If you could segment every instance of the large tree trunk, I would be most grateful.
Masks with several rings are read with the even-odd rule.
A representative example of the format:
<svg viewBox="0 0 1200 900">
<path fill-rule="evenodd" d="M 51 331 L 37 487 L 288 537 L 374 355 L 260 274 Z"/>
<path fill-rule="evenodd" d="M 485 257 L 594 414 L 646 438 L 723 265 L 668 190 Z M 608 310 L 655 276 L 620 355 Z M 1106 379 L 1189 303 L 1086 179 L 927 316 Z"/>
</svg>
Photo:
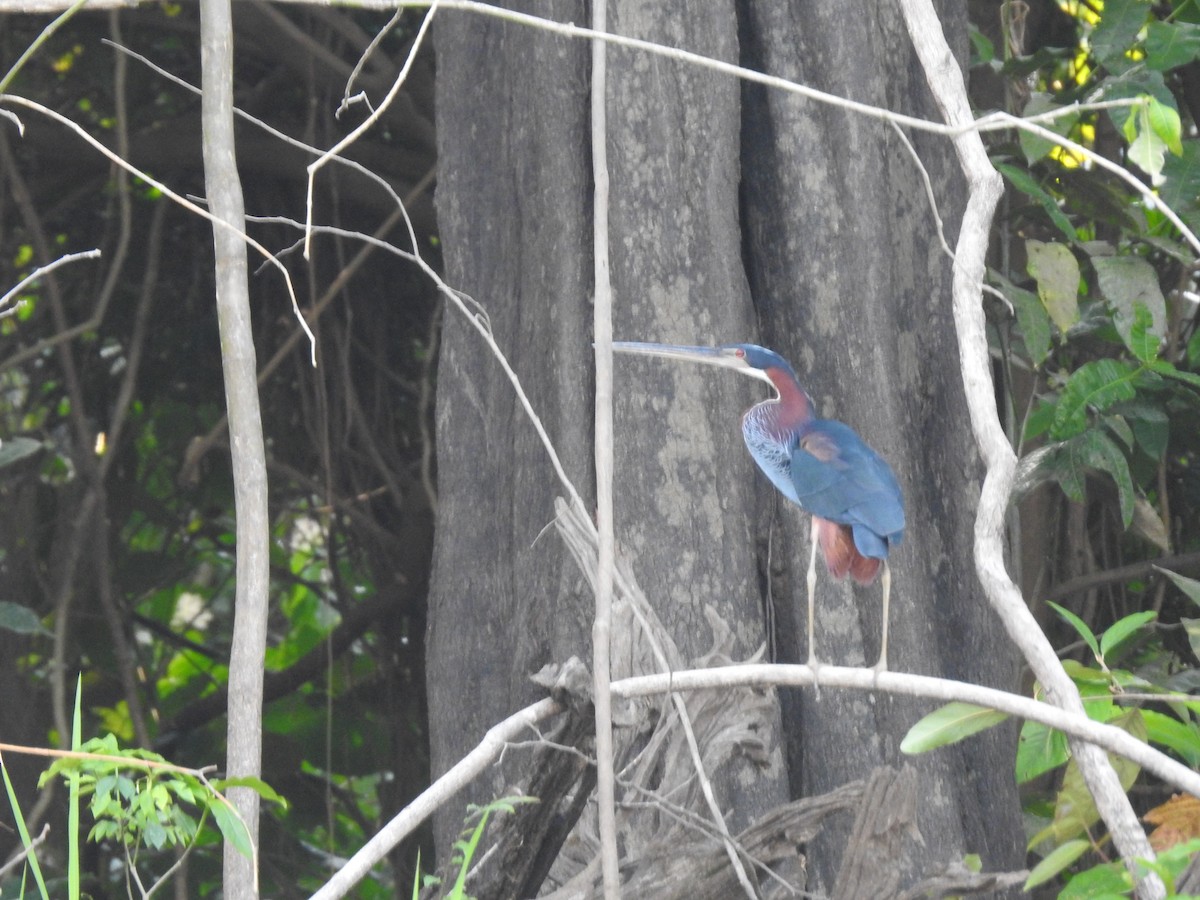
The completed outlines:
<svg viewBox="0 0 1200 900">
<path fill-rule="evenodd" d="M 610 48 L 609 124 L 615 333 L 618 338 L 696 343 L 758 341 L 789 355 L 825 413 L 847 420 L 892 460 L 907 495 L 910 528 L 895 565 L 893 667 L 1012 686 L 1015 667 L 971 575 L 971 523 L 978 471 L 963 403 L 949 310 L 949 262 L 941 256 L 916 170 L 889 127 L 660 58 Z M 448 282 L 479 300 L 582 494 L 592 497 L 588 46 L 509 24 L 444 10 L 436 27 L 440 173 L 437 197 Z M 462 318 L 450 314 L 444 330 L 438 401 L 439 505 L 427 651 L 433 773 L 446 770 L 496 721 L 537 696 L 527 677 L 545 663 L 590 656 L 592 597 L 572 561 L 550 533 L 538 539 L 562 490 L 497 365 Z M 766 639 L 772 612 L 779 659 L 802 655 L 807 523 L 758 477 L 740 439 L 739 414 L 764 393 L 728 373 L 618 357 L 616 377 L 617 541 L 686 658 L 707 651 L 712 635 L 703 610 L 711 605 L 734 630 L 737 657 L 751 655 Z M 609 6 L 612 30 L 748 64 L 896 109 L 931 111 L 898 17 L 887 5 L 858 14 L 766 2 L 619 2 Z M 963 748 L 919 761 L 923 848 L 906 865 L 925 874 L 969 852 L 983 853 L 987 869 L 1019 867 L 1022 843 L 1011 770 L 1012 732 L 995 731 Z M 820 794 L 899 758 L 898 741 L 927 705 L 832 691 L 783 698 L 792 795 Z M 835 587 L 821 574 L 818 643 L 827 662 L 858 663 L 878 650 L 878 591 Z M 739 826 L 781 799 L 777 765 L 727 797 Z M 810 890 L 830 890 L 841 853 L 832 841 L 810 849 Z M 917 142 L 937 184 L 951 170 L 948 144 Z M 583 5 L 561 1 L 535 10 L 562 21 L 587 21 Z M 474 793 L 486 800 L 520 773 L 515 755 L 506 770 Z M 442 851 L 460 826 L 462 810 L 444 812 L 437 831 Z M 960 189 L 942 190 L 943 214 L 952 217 Z M 951 23 L 962 45 L 965 18 Z"/>
<path fill-rule="evenodd" d="M 973 519 L 981 469 L 969 432 L 950 308 L 951 265 L 940 246 L 919 170 L 891 127 L 847 112 L 747 85 L 744 141 L 745 259 L 766 342 L 790 357 L 824 415 L 844 419 L 893 462 L 906 496 L 908 517 L 907 541 L 893 557 L 892 668 L 1008 688 L 1016 687 L 1015 656 L 999 622 L 979 593 L 972 566 Z M 882 3 L 854 17 L 835 7 L 808 5 L 802 21 L 781 3 L 753 3 L 742 21 L 745 64 L 854 100 L 934 120 L 938 115 L 906 38 L 899 10 Z M 1006 728 L 918 761 L 923 780 L 920 825 L 934 859 L 980 852 L 987 870 L 1021 865 L 1021 829 L 1012 776 L 1015 733 Z M 896 758 L 898 742 L 928 704 L 904 698 L 831 693 L 818 699 L 808 692 L 788 699 L 789 767 L 795 794 L 817 795 Z M 874 661 L 879 639 L 879 590 L 837 586 L 819 577 L 817 645 L 823 660 L 847 664 Z M 782 609 L 781 654 L 786 661 L 802 659 L 806 522 L 787 508 L 773 548 L 781 569 L 775 596 Z M 948 140 L 912 137 L 937 191 L 950 242 L 965 195 Z M 965 9 L 943 2 L 943 22 L 952 41 L 965 48 Z M 817 851 L 809 861 L 819 890 L 832 884 L 837 854 Z M 845 836 L 827 830 L 827 848 L 836 847 Z"/>
</svg>

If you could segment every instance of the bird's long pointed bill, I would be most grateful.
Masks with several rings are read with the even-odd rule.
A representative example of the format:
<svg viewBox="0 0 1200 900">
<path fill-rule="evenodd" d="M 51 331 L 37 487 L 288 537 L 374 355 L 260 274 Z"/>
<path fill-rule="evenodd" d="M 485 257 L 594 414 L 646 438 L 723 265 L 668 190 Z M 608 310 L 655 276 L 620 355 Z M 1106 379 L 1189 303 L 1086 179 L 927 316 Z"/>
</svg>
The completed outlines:
<svg viewBox="0 0 1200 900">
<path fill-rule="evenodd" d="M 677 359 L 712 365 L 734 368 L 745 368 L 745 362 L 736 352 L 735 348 L 693 346 L 621 341 L 613 343 L 613 352 Z"/>
</svg>

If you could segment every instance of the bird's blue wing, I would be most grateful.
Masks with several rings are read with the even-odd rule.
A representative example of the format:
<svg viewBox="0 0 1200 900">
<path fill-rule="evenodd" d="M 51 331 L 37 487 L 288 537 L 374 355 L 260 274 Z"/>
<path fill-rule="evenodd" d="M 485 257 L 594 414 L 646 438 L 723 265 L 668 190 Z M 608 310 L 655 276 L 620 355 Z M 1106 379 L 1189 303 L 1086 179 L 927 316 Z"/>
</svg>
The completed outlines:
<svg viewBox="0 0 1200 900">
<path fill-rule="evenodd" d="M 849 427 L 839 422 L 817 421 L 804 431 L 792 452 L 791 479 L 801 506 L 816 516 L 853 527 L 856 544 L 864 554 L 876 557 L 886 556 L 886 545 L 899 543 L 903 535 L 905 519 L 902 495 L 891 468 Z"/>
</svg>

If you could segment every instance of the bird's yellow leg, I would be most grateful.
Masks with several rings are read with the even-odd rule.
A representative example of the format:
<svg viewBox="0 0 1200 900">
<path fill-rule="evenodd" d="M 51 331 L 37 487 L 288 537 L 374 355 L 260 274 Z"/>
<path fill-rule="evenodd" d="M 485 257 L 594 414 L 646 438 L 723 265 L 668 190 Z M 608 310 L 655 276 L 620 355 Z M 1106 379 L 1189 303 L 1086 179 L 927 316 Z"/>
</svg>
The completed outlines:
<svg viewBox="0 0 1200 900">
<path fill-rule="evenodd" d="M 816 575 L 816 563 L 818 547 L 818 530 L 815 517 L 812 524 L 811 542 L 812 546 L 809 566 L 807 573 L 807 597 L 808 601 L 807 622 L 808 657 L 807 664 L 814 669 L 814 677 L 817 664 L 814 637 L 814 618 Z"/>
<path fill-rule="evenodd" d="M 882 624 L 881 651 L 879 659 L 874 668 L 876 672 L 887 671 L 887 660 L 890 589 L 891 582 L 890 571 L 886 559 L 882 565 L 881 581 L 882 599 Z"/>
</svg>

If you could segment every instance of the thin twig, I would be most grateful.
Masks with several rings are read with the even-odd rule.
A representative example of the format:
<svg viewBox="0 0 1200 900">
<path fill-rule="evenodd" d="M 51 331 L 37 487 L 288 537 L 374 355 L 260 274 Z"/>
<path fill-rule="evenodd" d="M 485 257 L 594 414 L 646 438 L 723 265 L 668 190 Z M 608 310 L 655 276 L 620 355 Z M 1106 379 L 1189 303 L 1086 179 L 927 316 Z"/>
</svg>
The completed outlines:
<svg viewBox="0 0 1200 900">
<path fill-rule="evenodd" d="M 37 280 L 42 276 L 48 274 L 61 266 L 83 259 L 95 259 L 101 257 L 101 251 L 97 249 L 67 254 L 45 265 L 37 267 L 33 272 L 23 278 L 13 287 L 0 298 L 0 310 L 27 285 Z"/>
<path fill-rule="evenodd" d="M 316 341 L 300 310 L 290 275 L 266 248 L 235 225 L 221 221 L 206 210 L 174 191 L 166 185 L 127 161 L 95 138 L 82 127 L 62 114 L 39 103 L 17 95 L 0 94 L 0 102 L 16 105 L 39 113 L 57 122 L 72 131 L 112 162 L 156 188 L 173 201 L 220 228 L 228 229 L 274 265 L 283 276 L 296 318 L 310 340 L 312 361 L 315 366 L 316 354 Z"/>
<path fill-rule="evenodd" d="M 423 20 L 404 63 L 387 95 L 365 120 L 308 166 L 308 187 L 306 197 L 306 221 L 311 227 L 315 176 L 331 159 L 338 158 L 343 151 L 369 130 L 392 103 L 406 80 L 427 32 L 432 23 L 440 0 L 432 0 L 429 10 Z M 310 243 L 311 231 L 306 231 L 304 257 L 307 261 L 310 257 Z M 415 250 L 417 244 L 415 234 L 409 222 L 410 236 Z"/>
<path fill-rule="evenodd" d="M 0 867 L 0 879 L 4 878 L 7 874 L 18 866 L 28 857 L 36 851 L 37 847 L 44 843 L 50 831 L 49 823 L 45 823 L 37 837 L 32 839 L 28 847 L 24 847 L 7 862 Z"/>
</svg>

